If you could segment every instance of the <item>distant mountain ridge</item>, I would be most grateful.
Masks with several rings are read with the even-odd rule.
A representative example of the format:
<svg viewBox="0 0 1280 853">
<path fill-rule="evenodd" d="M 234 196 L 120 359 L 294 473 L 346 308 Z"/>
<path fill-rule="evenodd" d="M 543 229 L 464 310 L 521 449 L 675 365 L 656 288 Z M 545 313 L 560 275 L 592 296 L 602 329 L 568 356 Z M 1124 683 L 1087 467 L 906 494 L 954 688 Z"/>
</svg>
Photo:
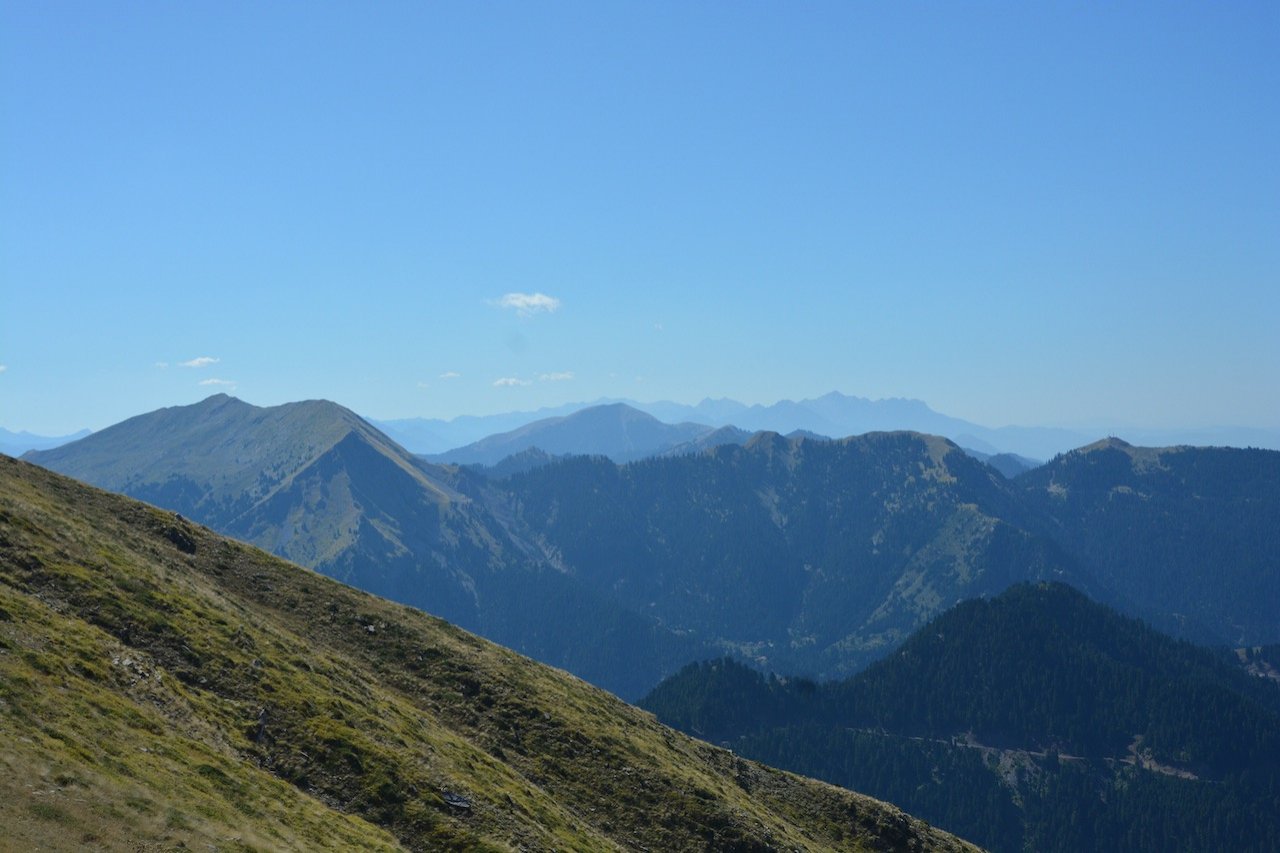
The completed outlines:
<svg viewBox="0 0 1280 853">
<path fill-rule="evenodd" d="M 18 457 L 31 450 L 42 450 L 51 449 L 87 436 L 92 432 L 86 428 L 72 434 L 57 436 L 46 436 L 33 434 L 25 431 L 13 432 L 0 427 L 0 453 L 12 456 Z"/>
<path fill-rule="evenodd" d="M 994 454 L 985 453 L 968 448 L 963 448 L 966 453 L 996 469 L 1008 479 L 1012 479 L 1038 466 L 1043 462 L 1008 453 Z"/>
<path fill-rule="evenodd" d="M 607 403 L 578 410 L 572 414 L 542 419 L 508 432 L 491 435 L 477 442 L 443 453 L 422 455 L 424 459 L 433 463 L 483 466 L 487 476 L 501 477 L 513 472 L 527 470 L 560 457 L 585 455 L 606 457 L 620 464 L 661 456 L 675 456 L 703 452 L 722 445 L 744 444 L 757 434 L 731 426 L 714 427 L 688 422 L 668 424 L 625 403 Z M 998 468 L 1025 470 L 1031 461 L 1016 457 L 1016 461 L 976 453 L 984 461 L 995 459 Z M 801 437 L 817 440 L 828 440 L 827 436 L 803 430 L 793 430 L 787 437 Z"/>
<path fill-rule="evenodd" d="M 1017 426 L 988 427 L 936 412 L 921 400 L 903 398 L 869 399 L 832 392 L 820 397 L 798 401 L 784 400 L 769 405 L 745 404 L 729 399 L 706 399 L 694 405 L 662 401 L 646 403 L 624 398 L 608 398 L 525 412 L 514 412 L 488 416 L 462 416 L 448 420 L 415 418 L 370 421 L 414 453 L 437 454 L 475 443 L 491 435 L 509 432 L 538 420 L 569 415 L 594 406 L 624 403 L 669 424 L 689 422 L 715 427 L 733 426 L 751 433 L 764 430 L 784 434 L 804 430 L 836 438 L 876 431 L 906 430 L 946 436 L 958 444 L 991 455 L 1007 453 L 1043 460 L 1120 431 L 1136 444 L 1258 447 L 1280 450 L 1280 428 L 1265 429 L 1228 426 L 1174 430 L 1126 428 L 1103 424 L 1091 429 Z"/>
<path fill-rule="evenodd" d="M 494 465 L 506 458 L 535 448 L 553 456 L 566 455 L 602 455 L 621 463 L 660 454 L 718 431 L 713 428 L 693 423 L 667 424 L 624 403 L 614 403 L 590 407 L 568 415 L 539 420 L 508 432 L 489 436 L 477 442 L 443 453 L 425 456 L 432 462 L 445 463 Z"/>
</svg>

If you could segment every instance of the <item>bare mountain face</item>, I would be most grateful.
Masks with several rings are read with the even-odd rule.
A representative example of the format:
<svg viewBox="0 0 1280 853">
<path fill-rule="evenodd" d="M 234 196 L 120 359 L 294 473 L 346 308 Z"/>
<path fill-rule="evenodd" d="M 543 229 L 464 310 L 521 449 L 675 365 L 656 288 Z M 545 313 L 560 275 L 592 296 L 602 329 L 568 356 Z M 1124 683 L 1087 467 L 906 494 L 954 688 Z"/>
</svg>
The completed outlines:
<svg viewBox="0 0 1280 853">
<path fill-rule="evenodd" d="M 360 592 L 202 528 L 181 516 L 0 456 L 0 740 L 0 849 L 69 851 L 89 849 L 427 850 L 880 850 L 961 851 L 975 849 L 882 802 L 756 764 L 677 733 L 605 692 L 412 609 Z"/>
<path fill-rule="evenodd" d="M 156 503 L 362 588 L 426 609 L 633 699 L 688 661 L 728 652 L 782 672 L 844 675 L 887 653 L 927 620 L 962 599 L 993 595 L 1022 580 L 1069 580 L 1096 599 L 1190 637 L 1246 646 L 1280 641 L 1278 452 L 1181 449 L 1127 453 L 1105 446 L 1084 449 L 1011 480 L 939 437 L 897 431 L 826 441 L 765 433 L 695 452 L 619 465 L 603 457 L 555 459 L 527 450 L 500 480 L 415 458 L 353 414 L 331 403 L 312 402 L 262 409 L 222 396 L 191 406 L 144 415 L 52 452 L 29 455 L 38 464 Z"/>
</svg>

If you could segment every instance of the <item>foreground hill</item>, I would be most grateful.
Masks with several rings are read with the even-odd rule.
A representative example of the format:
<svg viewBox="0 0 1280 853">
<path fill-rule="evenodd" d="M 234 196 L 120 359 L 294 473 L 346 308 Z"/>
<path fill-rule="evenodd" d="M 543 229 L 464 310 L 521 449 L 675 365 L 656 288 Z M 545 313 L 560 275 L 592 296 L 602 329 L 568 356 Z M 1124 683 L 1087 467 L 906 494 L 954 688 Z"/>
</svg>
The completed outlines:
<svg viewBox="0 0 1280 853">
<path fill-rule="evenodd" d="M 75 850 L 181 846 L 223 849 L 699 849 L 968 849 L 961 843 L 883 803 L 753 764 L 678 734 L 598 689 L 479 639 L 432 617 L 354 590 L 211 532 L 174 515 L 5 457 L 0 458 L 0 739 L 0 845 L 16 849 Z"/>
<path fill-rule="evenodd" d="M 731 746 L 736 752 L 892 799 L 920 816 L 998 851 L 1070 851 L 1275 850 L 1280 843 L 1280 689 L 1270 680 L 1247 675 L 1227 656 L 1174 640 L 1091 601 L 1065 585 L 1016 586 L 994 600 L 965 602 L 925 626 L 891 656 L 849 680 L 828 684 L 770 679 L 729 661 L 692 666 L 662 685 L 642 703 L 669 724 Z"/>
</svg>

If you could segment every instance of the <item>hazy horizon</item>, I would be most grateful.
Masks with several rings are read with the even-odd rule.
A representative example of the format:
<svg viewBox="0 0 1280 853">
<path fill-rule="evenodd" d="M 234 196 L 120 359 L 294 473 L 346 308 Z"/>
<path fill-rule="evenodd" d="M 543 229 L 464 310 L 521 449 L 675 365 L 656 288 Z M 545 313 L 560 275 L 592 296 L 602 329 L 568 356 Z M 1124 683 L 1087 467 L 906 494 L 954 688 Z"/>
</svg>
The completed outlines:
<svg viewBox="0 0 1280 853">
<path fill-rule="evenodd" d="M 992 427 L 1126 425 L 1150 429 L 1280 426 L 1280 109 L 1280 5 L 1103 6 L 766 4 L 508 6 L 200 3 L 0 5 L 0 185 L 0 426 L 45 435 L 66 434 L 226 391 L 259 406 L 322 397 L 377 419 L 497 414 L 607 398 L 695 403 L 707 396 L 761 404 L 841 393 L 922 400 L 937 412 Z"/>
<path fill-rule="evenodd" d="M 801 403 L 832 394 L 880 403 L 897 401 L 922 404 L 938 415 L 956 418 L 952 413 L 937 409 L 924 400 L 903 397 L 869 398 L 836 390 L 811 398 L 787 398 L 755 403 L 724 397 L 705 396 L 693 401 L 658 399 L 645 400 L 634 397 L 604 397 L 526 408 L 480 413 L 463 412 L 450 417 L 434 418 L 422 416 L 388 417 L 352 409 L 357 414 L 375 423 L 403 423 L 417 421 L 454 423 L 463 419 L 481 420 L 509 416 L 528 416 L 521 419 L 522 423 L 594 406 L 621 403 L 642 408 L 674 406 L 694 408 L 702 402 L 739 404 L 744 406 L 765 408 L 787 402 Z M 1134 437 L 1125 433 L 1131 431 L 1145 437 L 1167 433 L 1171 436 L 1211 433 L 1220 430 L 1266 434 L 1253 436 L 1253 441 L 1236 442 L 1235 446 L 1259 446 L 1280 450 L 1280 426 L 1219 423 L 1182 424 L 1170 426 L 1157 426 L 1111 421 L 1031 424 L 1021 423 L 985 423 L 969 421 L 976 426 L 993 430 L 1008 428 L 1058 430 L 1092 436 L 1089 440 L 1113 436 L 1124 439 Z M 256 407 L 265 408 L 296 403 L 302 400 L 284 400 L 276 402 L 260 402 L 232 392 L 214 391 L 189 402 L 165 404 L 149 410 L 134 412 L 112 421 L 58 433 L 36 431 L 0 423 L 0 428 L 14 435 L 29 434 L 35 437 L 64 437 L 87 430 L 92 433 L 161 408 L 193 405 L 218 394 L 226 394 Z M 350 410 L 341 400 L 329 400 Z M 912 429 L 910 425 L 904 424 L 901 428 Z M 508 428 L 495 428 L 500 433 Z M 658 418 L 672 423 L 670 418 Z"/>
</svg>

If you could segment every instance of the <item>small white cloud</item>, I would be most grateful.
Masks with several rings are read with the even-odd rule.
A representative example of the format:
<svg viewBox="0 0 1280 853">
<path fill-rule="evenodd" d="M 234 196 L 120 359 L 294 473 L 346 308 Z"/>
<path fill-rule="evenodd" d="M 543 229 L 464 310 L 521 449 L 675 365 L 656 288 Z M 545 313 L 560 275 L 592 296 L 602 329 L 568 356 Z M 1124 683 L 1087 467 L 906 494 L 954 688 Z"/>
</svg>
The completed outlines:
<svg viewBox="0 0 1280 853">
<path fill-rule="evenodd" d="M 422 381 L 417 382 L 417 387 L 420 389 L 427 389 L 431 386 L 428 382 Z"/>
<path fill-rule="evenodd" d="M 534 293 L 530 294 L 514 292 L 504 295 L 492 303 L 502 308 L 515 310 L 520 317 L 528 317 L 538 313 L 550 313 L 556 311 L 561 305 L 560 300 L 542 293 Z"/>
<path fill-rule="evenodd" d="M 211 378 L 209 379 L 201 380 L 197 385 L 204 386 L 216 386 L 235 387 L 238 383 L 235 381 L 216 378 Z"/>
<path fill-rule="evenodd" d="M 0 364 L 0 373 L 4 373 L 7 369 L 7 365 Z"/>
<path fill-rule="evenodd" d="M 574 379 L 574 373 L 569 370 L 564 372 L 544 373 L 539 375 L 539 381 L 549 382 L 568 381 Z"/>
<path fill-rule="evenodd" d="M 202 356 L 180 363 L 181 366 L 191 368 L 201 368 L 219 363 L 220 359 L 215 357 Z"/>
<path fill-rule="evenodd" d="M 168 362 L 162 361 L 158 361 L 154 363 L 154 367 L 161 369 L 165 369 L 169 366 Z"/>
<path fill-rule="evenodd" d="M 455 380 L 461 377 L 461 373 L 454 371 L 447 371 L 447 372 L 440 374 L 438 378 L 445 381 Z"/>
<path fill-rule="evenodd" d="M 514 377 L 504 377 L 498 379 L 493 382 L 493 387 L 511 387 L 526 386 L 531 384 L 530 380 L 524 380 Z"/>
</svg>

